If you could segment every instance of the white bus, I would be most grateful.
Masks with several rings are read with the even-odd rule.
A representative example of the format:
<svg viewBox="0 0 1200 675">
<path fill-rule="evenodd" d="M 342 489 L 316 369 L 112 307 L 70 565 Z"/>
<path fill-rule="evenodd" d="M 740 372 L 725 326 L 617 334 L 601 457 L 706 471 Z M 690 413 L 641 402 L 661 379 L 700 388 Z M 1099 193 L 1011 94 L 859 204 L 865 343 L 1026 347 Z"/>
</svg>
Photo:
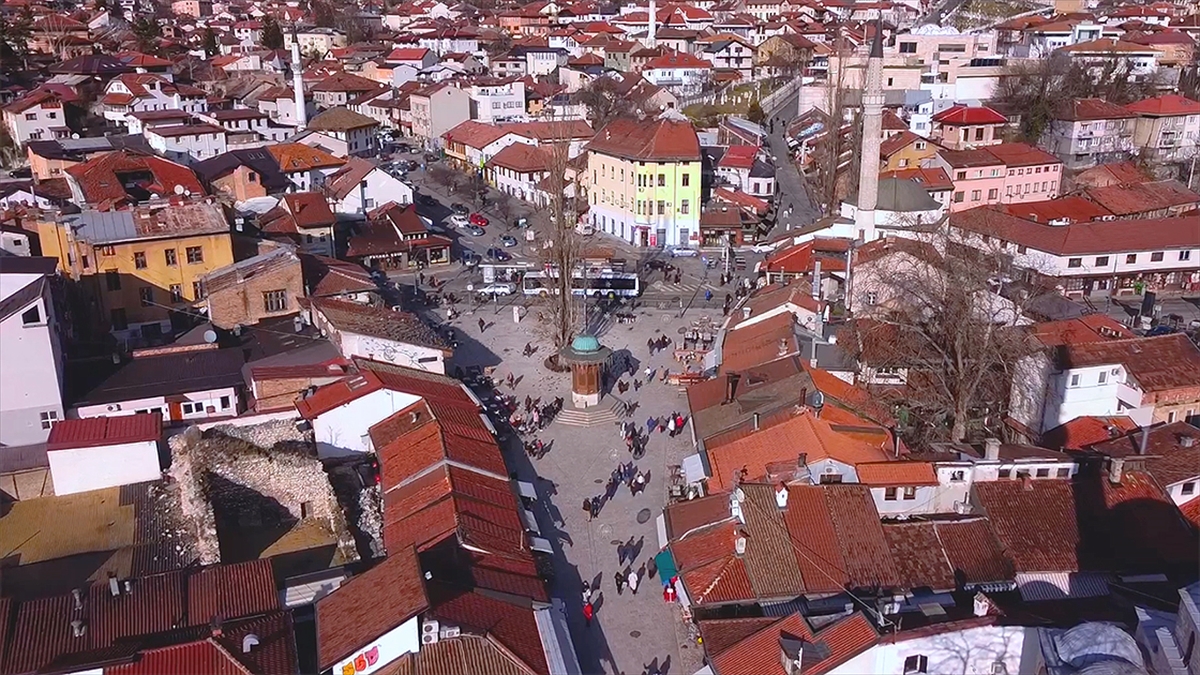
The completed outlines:
<svg viewBox="0 0 1200 675">
<path fill-rule="evenodd" d="M 572 294 L 578 296 L 587 296 L 612 298 L 621 297 L 637 297 L 640 293 L 640 280 L 636 274 L 603 270 L 588 270 L 585 278 L 583 269 L 577 269 L 572 276 Z M 557 293 L 557 272 L 532 271 L 525 274 L 521 283 L 524 295 L 545 297 Z"/>
</svg>

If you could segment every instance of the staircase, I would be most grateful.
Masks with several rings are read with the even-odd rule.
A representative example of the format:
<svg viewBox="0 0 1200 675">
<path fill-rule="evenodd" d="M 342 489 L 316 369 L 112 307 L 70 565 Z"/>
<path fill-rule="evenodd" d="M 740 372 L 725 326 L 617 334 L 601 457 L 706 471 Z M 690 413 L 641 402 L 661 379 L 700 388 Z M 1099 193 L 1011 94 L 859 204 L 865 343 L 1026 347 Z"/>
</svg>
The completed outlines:
<svg viewBox="0 0 1200 675">
<path fill-rule="evenodd" d="M 554 417 L 554 422 L 568 426 L 585 427 L 591 427 L 619 422 L 624 416 L 626 403 L 612 396 L 608 396 L 601 400 L 600 405 L 584 409 L 576 408 L 568 404 Z"/>
</svg>

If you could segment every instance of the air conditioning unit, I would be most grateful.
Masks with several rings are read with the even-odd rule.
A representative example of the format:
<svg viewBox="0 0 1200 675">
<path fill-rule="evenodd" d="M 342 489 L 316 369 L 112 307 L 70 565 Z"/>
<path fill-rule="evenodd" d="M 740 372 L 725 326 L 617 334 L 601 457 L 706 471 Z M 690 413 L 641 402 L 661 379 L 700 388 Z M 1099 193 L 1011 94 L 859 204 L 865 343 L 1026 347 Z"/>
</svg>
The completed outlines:
<svg viewBox="0 0 1200 675">
<path fill-rule="evenodd" d="M 886 602 L 881 604 L 881 612 L 886 615 L 898 614 L 901 606 L 899 602 Z"/>
<path fill-rule="evenodd" d="M 435 620 L 427 620 L 422 623 L 421 632 L 421 644 L 436 644 L 439 640 L 439 623 Z"/>
<path fill-rule="evenodd" d="M 456 626 L 451 627 L 444 627 L 439 632 L 439 639 L 447 639 L 459 637 L 461 634 L 461 629 Z"/>
</svg>

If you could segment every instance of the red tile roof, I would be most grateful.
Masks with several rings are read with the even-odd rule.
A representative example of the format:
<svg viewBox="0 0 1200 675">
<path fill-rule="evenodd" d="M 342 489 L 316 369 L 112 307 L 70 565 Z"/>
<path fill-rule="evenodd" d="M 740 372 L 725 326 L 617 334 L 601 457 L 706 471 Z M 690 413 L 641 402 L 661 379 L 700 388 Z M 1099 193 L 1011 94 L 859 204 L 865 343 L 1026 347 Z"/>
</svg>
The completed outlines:
<svg viewBox="0 0 1200 675">
<path fill-rule="evenodd" d="M 887 460 L 887 455 L 879 447 L 850 438 L 833 429 L 829 422 L 817 417 L 810 411 L 803 411 L 762 427 L 759 431 L 747 435 L 731 432 L 712 437 L 706 443 L 706 451 L 711 469 L 710 488 L 717 490 L 731 489 L 740 474 L 743 480 L 759 480 L 766 475 L 768 464 L 795 458 L 798 449 L 803 449 L 810 463 L 829 458 L 854 466 L 860 463 Z"/>
<path fill-rule="evenodd" d="M 952 126 L 973 125 L 1006 124 L 1008 118 L 991 108 L 984 106 L 969 106 L 957 104 L 934 115 L 932 119 L 933 122 Z"/>
<path fill-rule="evenodd" d="M 896 178 L 913 180 L 930 192 L 945 191 L 953 189 L 953 183 L 944 168 L 939 167 L 934 168 L 910 168 L 880 173 L 880 178 Z"/>
<path fill-rule="evenodd" d="M 1200 227 L 1200 216 L 1183 216 L 1171 218 L 1128 219 L 1099 222 L 1081 222 L 1058 226 L 1037 223 L 1010 215 L 999 208 L 980 207 L 951 214 L 950 221 L 953 227 L 980 234 L 984 234 L 1043 252 L 1061 255 L 1112 254 L 1141 251 L 1194 248 L 1196 241 L 1195 233 Z"/>
<path fill-rule="evenodd" d="M 1200 476 L 1200 430 L 1185 421 L 1153 426 L 1148 429 L 1148 436 L 1145 440 L 1146 455 L 1142 461 L 1146 471 L 1165 487 Z M 1111 457 L 1132 457 L 1139 454 L 1144 432 L 1134 428 L 1119 438 L 1106 438 L 1101 442 L 1090 445 L 1089 450 Z M 1185 439 L 1190 439 L 1191 445 L 1184 445 Z"/>
<path fill-rule="evenodd" d="M 1008 214 L 1033 222 L 1047 224 L 1053 222 L 1057 224 L 1075 222 L 1085 222 L 1099 220 L 1113 214 L 1101 205 L 1077 195 L 1068 195 L 1045 201 L 1006 204 L 1001 207 Z"/>
<path fill-rule="evenodd" d="M 247 675 L 251 672 L 235 659 L 233 655 L 212 638 L 199 641 L 143 651 L 133 663 L 104 668 L 105 675 L 192 675 L 197 672 L 213 675 Z"/>
<path fill-rule="evenodd" d="M 859 483 L 874 487 L 923 486 L 937 485 L 938 481 L 932 465 L 928 462 L 910 461 L 886 461 L 860 464 L 856 466 Z"/>
<path fill-rule="evenodd" d="M 160 412 L 121 416 L 63 420 L 52 427 L 47 443 L 47 450 L 51 451 L 75 448 L 94 447 L 146 441 L 159 441 L 162 435 L 162 421 Z"/>
<path fill-rule="evenodd" d="M 1068 121 L 1086 121 L 1116 119 L 1125 119 L 1137 116 L 1125 107 L 1097 98 L 1086 98 L 1084 99 L 1075 99 L 1069 102 L 1055 114 L 1054 119 Z"/>
<path fill-rule="evenodd" d="M 121 202 L 131 200 L 124 186 L 128 182 L 134 182 L 152 194 L 160 196 L 172 196 L 178 187 L 195 195 L 204 195 L 205 191 L 195 173 L 189 168 L 162 158 L 121 150 L 98 155 L 87 161 L 67 168 L 66 172 L 79 186 L 87 203 L 95 204 L 106 201 Z"/>
<path fill-rule="evenodd" d="M 1052 449 L 1079 450 L 1138 429 L 1138 425 L 1132 419 L 1123 416 L 1109 417 L 1082 416 L 1044 432 L 1039 444 Z"/>
<path fill-rule="evenodd" d="M 1154 97 L 1125 105 L 1126 109 L 1139 115 L 1154 117 L 1165 116 L 1180 116 L 1200 114 L 1200 102 L 1175 94 L 1169 94 L 1164 96 Z"/>
<path fill-rule="evenodd" d="M 344 164 L 345 160 L 337 157 L 323 150 L 300 143 L 284 143 L 267 146 L 266 150 L 274 157 L 281 170 L 286 173 L 305 171 L 317 168 L 324 168 L 337 167 Z"/>
<path fill-rule="evenodd" d="M 1108 340 L 1134 337 L 1133 333 L 1124 325 L 1104 314 L 1093 314 L 1071 319 L 1038 323 L 1029 327 L 1030 334 L 1046 347 L 1057 347 L 1062 345 L 1092 342 L 1100 342 Z"/>
<path fill-rule="evenodd" d="M 1066 346 L 1059 355 L 1063 367 L 1077 368 L 1101 365 L 1122 364 L 1143 393 L 1143 404 L 1169 399 L 1171 392 L 1182 389 L 1189 390 L 1200 388 L 1200 351 L 1184 333 L 1176 333 L 1154 337 L 1075 343 Z"/>
<path fill-rule="evenodd" d="M 428 584 L 431 603 L 429 615 L 446 625 L 463 627 L 487 635 L 500 643 L 524 666 L 538 675 L 549 675 L 549 668 L 534 611 L 527 603 L 520 605 L 485 595 L 476 591 L 468 591 L 435 581 Z"/>
<path fill-rule="evenodd" d="M 701 161 L 699 139 L 691 122 L 662 119 L 650 123 L 627 119 L 618 119 L 605 126 L 587 146 L 589 151 L 635 160 L 656 161 Z"/>
<path fill-rule="evenodd" d="M 726 168 L 731 168 L 750 169 L 753 165 L 759 149 L 758 147 L 749 145 L 735 145 L 727 148 L 718 164 L 719 167 Z"/>
<path fill-rule="evenodd" d="M 1085 189 L 1084 195 L 1104 210 L 1120 217 L 1127 217 L 1158 212 L 1164 209 L 1183 207 L 1194 207 L 1200 204 L 1200 195 L 1176 180 L 1167 180 L 1134 184 L 1114 185 Z"/>
<path fill-rule="evenodd" d="M 1061 160 L 1049 153 L 1035 146 L 1025 143 L 1012 142 L 989 146 L 984 150 L 1001 160 L 1007 167 L 1020 167 L 1053 164 L 1062 164 Z"/>
<path fill-rule="evenodd" d="M 58 659 L 113 647 L 117 642 L 152 634 L 191 628 L 206 629 L 213 618 L 225 621 L 272 612 L 280 607 L 270 560 L 264 559 L 244 563 L 185 569 L 133 579 L 131 590 L 114 597 L 105 581 L 83 590 L 82 610 L 75 610 L 71 594 L 47 597 L 19 603 L 13 616 L 12 638 L 3 672 L 31 672 L 45 667 Z M 84 636 L 77 638 L 72 635 L 71 620 L 82 620 L 87 627 Z M 135 642 L 125 654 L 133 654 L 138 650 Z"/>
<path fill-rule="evenodd" d="M 321 670 L 329 668 L 425 610 L 429 607 L 421 570 L 416 553 L 411 547 L 389 547 L 389 555 L 385 560 L 374 567 L 349 579 L 331 594 L 317 601 L 316 608 L 318 665 Z"/>
<path fill-rule="evenodd" d="M 1187 521 L 1192 524 L 1195 529 L 1200 529 L 1200 497 L 1196 497 L 1191 500 L 1183 504 L 1179 505 L 1180 512 Z"/>
<path fill-rule="evenodd" d="M 708 651 L 713 670 L 721 675 L 784 675 L 785 671 L 780 658 L 780 640 L 786 638 L 802 640 L 805 644 L 801 654 L 802 663 L 800 671 L 807 675 L 822 675 L 876 644 L 880 635 L 861 611 L 829 624 L 815 634 L 801 613 L 792 614 L 772 623 L 719 652 Z M 745 621 L 733 619 L 701 622 L 702 636 L 708 637 L 705 631 L 714 631 L 717 625 L 729 621 Z"/>
<path fill-rule="evenodd" d="M 507 146 L 486 161 L 489 167 L 501 167 L 521 173 L 537 173 L 549 171 L 551 160 L 549 154 L 540 148 L 522 143 L 514 143 Z"/>
</svg>

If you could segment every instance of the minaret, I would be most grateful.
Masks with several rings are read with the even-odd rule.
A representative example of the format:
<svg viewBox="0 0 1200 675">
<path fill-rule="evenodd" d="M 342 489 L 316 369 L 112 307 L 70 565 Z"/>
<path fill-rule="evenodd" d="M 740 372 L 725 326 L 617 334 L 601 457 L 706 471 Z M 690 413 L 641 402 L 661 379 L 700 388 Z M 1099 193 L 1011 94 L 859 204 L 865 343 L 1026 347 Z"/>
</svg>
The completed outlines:
<svg viewBox="0 0 1200 675">
<path fill-rule="evenodd" d="M 875 214 L 878 198 L 879 164 L 882 136 L 882 114 L 884 98 L 882 87 L 882 23 L 878 20 L 875 24 L 875 33 L 867 65 L 863 94 L 862 135 L 860 158 L 860 172 L 858 188 L 858 201 L 855 222 L 857 228 L 868 242 L 875 238 Z"/>
<path fill-rule="evenodd" d="M 307 123 L 305 95 L 303 86 L 302 67 L 298 42 L 293 34 L 293 40 L 291 51 L 293 77 L 294 101 L 296 109 L 297 127 L 297 132 L 303 131 Z"/>
<path fill-rule="evenodd" d="M 656 4 L 655 0 L 649 0 L 648 27 L 647 35 L 645 43 L 646 47 L 651 48 L 656 48 L 656 25 L 657 21 Z"/>
</svg>

